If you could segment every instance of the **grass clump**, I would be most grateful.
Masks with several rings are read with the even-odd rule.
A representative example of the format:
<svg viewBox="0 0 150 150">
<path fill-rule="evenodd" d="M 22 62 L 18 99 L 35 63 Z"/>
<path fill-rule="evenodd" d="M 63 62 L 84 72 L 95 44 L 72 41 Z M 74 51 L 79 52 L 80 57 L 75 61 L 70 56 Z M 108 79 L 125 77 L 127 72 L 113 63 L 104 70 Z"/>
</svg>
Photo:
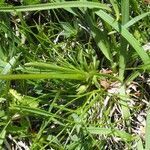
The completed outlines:
<svg viewBox="0 0 150 150">
<path fill-rule="evenodd" d="M 1 1 L 0 6 L 0 76 L 0 135 L 0 143 L 1 149 L 29 149 L 33 150 L 40 149 L 72 150 L 81 149 L 101 149 L 133 149 L 146 150 L 150 149 L 149 133 L 150 129 L 149 124 L 149 71 L 150 67 L 149 42 L 149 20 L 149 1 L 122 0 L 120 1 L 115 0 L 95 2 L 96 1 L 35 1 L 25 0 L 20 2 L 12 1 Z"/>
</svg>

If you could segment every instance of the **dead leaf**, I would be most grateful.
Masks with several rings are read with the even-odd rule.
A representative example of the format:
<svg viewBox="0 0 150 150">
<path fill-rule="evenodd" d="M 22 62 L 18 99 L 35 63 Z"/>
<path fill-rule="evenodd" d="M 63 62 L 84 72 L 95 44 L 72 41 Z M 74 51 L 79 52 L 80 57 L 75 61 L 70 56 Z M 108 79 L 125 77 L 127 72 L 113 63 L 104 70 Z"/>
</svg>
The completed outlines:
<svg viewBox="0 0 150 150">
<path fill-rule="evenodd" d="M 112 72 L 112 70 L 108 69 L 103 69 L 102 68 L 101 73 L 107 74 L 111 74 Z"/>
<path fill-rule="evenodd" d="M 108 81 L 106 80 L 101 80 L 100 83 L 101 85 L 105 90 L 109 88 L 110 85 Z"/>
<path fill-rule="evenodd" d="M 150 0 L 144 0 L 145 5 L 146 4 L 150 4 Z"/>
</svg>

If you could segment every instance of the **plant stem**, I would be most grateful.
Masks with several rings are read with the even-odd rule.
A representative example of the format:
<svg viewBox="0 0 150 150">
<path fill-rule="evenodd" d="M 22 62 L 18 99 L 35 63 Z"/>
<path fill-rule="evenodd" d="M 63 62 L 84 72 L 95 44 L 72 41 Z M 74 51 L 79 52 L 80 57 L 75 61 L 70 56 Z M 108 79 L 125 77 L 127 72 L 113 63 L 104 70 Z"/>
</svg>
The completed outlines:
<svg viewBox="0 0 150 150">
<path fill-rule="evenodd" d="M 127 47 L 127 43 L 126 41 L 122 36 L 121 41 L 121 47 L 119 61 L 119 77 L 122 82 L 123 82 L 124 78 L 124 74 L 126 65 L 126 59 Z M 122 20 L 122 25 L 126 24 L 128 22 L 129 18 L 129 0 L 122 0 L 121 4 Z"/>
<path fill-rule="evenodd" d="M 122 84 L 122 86 L 120 88 L 120 93 L 121 97 L 120 98 L 122 102 L 122 115 L 124 119 L 128 119 L 130 116 L 130 111 L 128 107 L 128 105 L 126 99 L 126 85 L 124 83 L 124 78 L 126 65 L 127 53 L 127 47 L 128 45 L 126 40 L 122 37 L 121 38 L 121 47 L 120 51 L 119 64 L 119 79 L 121 80 Z M 122 20 L 122 25 L 126 24 L 128 22 L 129 18 L 129 0 L 122 0 L 121 3 Z M 128 124 L 129 124 L 128 120 L 127 123 Z M 124 95 L 123 97 L 121 96 Z"/>
</svg>

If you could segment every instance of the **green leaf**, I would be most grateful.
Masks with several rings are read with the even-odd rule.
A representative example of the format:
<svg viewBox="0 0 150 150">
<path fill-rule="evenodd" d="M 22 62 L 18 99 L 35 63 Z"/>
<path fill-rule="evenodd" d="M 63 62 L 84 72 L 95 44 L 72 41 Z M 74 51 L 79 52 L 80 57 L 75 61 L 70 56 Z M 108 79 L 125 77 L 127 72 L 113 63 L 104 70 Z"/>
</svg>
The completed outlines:
<svg viewBox="0 0 150 150">
<path fill-rule="evenodd" d="M 3 148 L 1 147 L 5 138 L 6 132 L 7 131 L 3 129 L 0 133 L 0 147 Z"/>
<path fill-rule="evenodd" d="M 118 21 L 120 17 L 119 7 L 118 6 L 118 2 L 115 0 L 110 0 L 111 3 L 115 12 L 116 17 L 116 21 Z"/>
<path fill-rule="evenodd" d="M 133 136 L 128 133 L 127 132 L 115 129 L 106 128 L 94 127 L 87 127 L 87 131 L 92 134 L 105 135 L 109 136 L 110 135 L 114 136 L 112 135 L 114 135 L 121 138 L 122 140 L 131 141 L 133 140 Z"/>
<path fill-rule="evenodd" d="M 140 137 L 139 138 L 137 142 L 137 150 L 144 150 L 142 141 Z"/>
<path fill-rule="evenodd" d="M 75 37 L 76 36 L 78 31 L 77 30 L 77 29 L 68 22 L 60 22 L 60 24 L 62 27 L 64 31 L 63 31 L 62 35 L 66 36 L 66 38 L 73 37 Z"/>
<path fill-rule="evenodd" d="M 145 134 L 146 132 L 145 139 L 145 150 L 150 150 L 150 111 L 149 109 L 147 113 L 146 124 L 146 131 Z"/>
<path fill-rule="evenodd" d="M 0 0 L 0 5 L 4 4 L 5 2 L 5 0 Z"/>
<path fill-rule="evenodd" d="M 14 111 L 18 111 L 23 113 L 30 114 L 32 116 L 36 115 L 42 117 L 47 117 L 45 118 L 49 117 L 47 118 L 51 117 L 52 120 L 62 125 L 64 125 L 56 119 L 54 118 L 64 119 L 62 117 L 57 115 L 44 110 L 38 108 L 34 108 L 23 106 L 15 105 L 17 106 L 12 106 L 11 105 L 10 110 Z M 65 118 L 64 120 L 66 120 Z"/>
<path fill-rule="evenodd" d="M 60 2 L 50 3 L 42 4 L 30 5 L 26 6 L 6 7 L 0 7 L 0 12 L 19 12 L 32 11 L 47 10 L 51 9 L 66 8 L 73 8 L 78 7 L 83 8 L 81 7 L 94 8 L 104 9 L 110 11 L 112 10 L 107 6 L 107 5 L 99 3 L 93 2 L 88 2 L 72 1 L 68 2 L 70 1 L 66 2 Z"/>
<path fill-rule="evenodd" d="M 131 82 L 141 74 L 139 71 L 136 71 L 132 73 L 125 81 L 125 83 L 130 83 Z"/>
<path fill-rule="evenodd" d="M 31 79 L 61 79 L 76 80 L 86 80 L 88 76 L 86 75 L 88 74 L 70 74 L 72 73 L 68 74 L 58 73 L 53 72 L 51 73 L 45 73 L 45 74 L 43 73 L 39 74 L 41 73 L 37 74 L 20 74 L 4 75 L 0 75 L 0 79 L 3 80 L 16 80 Z"/>
<path fill-rule="evenodd" d="M 135 17 L 129 21 L 123 26 L 126 28 L 128 28 L 138 22 L 139 20 L 143 19 L 143 18 L 148 16 L 149 14 L 150 16 L 150 12 L 145 12 L 147 13 L 144 13 Z"/>
<path fill-rule="evenodd" d="M 150 57 L 148 55 L 140 45 L 138 42 L 128 30 L 123 26 L 117 22 L 112 17 L 103 11 L 102 10 L 98 11 L 95 13 L 111 26 L 122 35 L 135 50 L 138 54 L 144 63 L 145 64 L 146 64 L 150 63 Z"/>
<path fill-rule="evenodd" d="M 6 125 L 4 127 L 0 133 L 0 147 L 2 150 L 2 145 L 4 141 L 6 134 L 6 129 L 10 123 L 10 121 L 8 121 Z"/>
<path fill-rule="evenodd" d="M 53 64 L 48 63 L 34 62 L 29 62 L 31 63 L 26 63 L 25 66 L 28 67 L 33 67 L 43 69 L 47 69 L 52 71 L 56 71 L 54 72 L 58 71 L 59 72 L 70 73 L 75 72 L 73 73 L 77 72 L 75 73 L 80 73 L 81 71 L 75 68 L 71 68 L 63 67 Z"/>
<path fill-rule="evenodd" d="M 102 31 L 94 25 L 92 20 L 91 19 L 89 15 L 86 15 L 88 24 L 90 28 L 92 35 L 97 45 L 104 55 L 111 63 L 113 62 L 112 53 L 110 50 L 110 46 L 108 42 L 107 35 L 104 31 Z"/>
<path fill-rule="evenodd" d="M 38 109 L 39 108 L 34 108 L 23 106 L 19 106 L 18 105 L 10 107 L 10 110 L 19 110 L 20 112 L 24 112 L 33 114 L 46 117 L 51 117 L 52 115 L 52 114 L 44 110 Z"/>
<path fill-rule="evenodd" d="M 10 60 L 5 66 L 1 73 L 2 74 L 7 74 L 12 70 L 12 66 L 13 68 L 18 59 L 20 55 L 18 55 L 13 57 L 10 59 Z"/>
<path fill-rule="evenodd" d="M 10 89 L 9 92 L 13 98 L 16 104 L 17 103 L 18 104 L 19 102 L 19 105 L 26 106 L 30 106 L 32 108 L 37 108 L 39 103 L 39 100 L 36 98 L 28 96 L 23 95 L 23 96 L 15 90 L 14 89 Z"/>
<path fill-rule="evenodd" d="M 40 0 L 23 0 L 23 4 L 27 4 L 28 5 L 32 4 L 36 4 L 40 3 Z"/>
</svg>

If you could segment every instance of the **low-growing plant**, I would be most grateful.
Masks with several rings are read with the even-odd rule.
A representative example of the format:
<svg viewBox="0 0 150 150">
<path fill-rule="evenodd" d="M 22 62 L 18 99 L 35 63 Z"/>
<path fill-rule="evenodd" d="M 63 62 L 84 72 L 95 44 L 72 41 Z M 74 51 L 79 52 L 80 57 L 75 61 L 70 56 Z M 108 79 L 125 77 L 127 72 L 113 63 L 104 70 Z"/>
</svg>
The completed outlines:
<svg viewBox="0 0 150 150">
<path fill-rule="evenodd" d="M 149 43 L 149 15 L 150 15 L 148 2 L 132 0 L 88 1 L 38 1 L 24 0 L 16 4 L 14 1 L 8 2 L 0 1 L 0 38 L 1 42 L 0 47 L 0 114 L 1 118 L 0 127 L 0 143 L 1 149 L 60 149 L 76 150 L 77 149 L 131 149 L 146 150 L 150 149 L 149 134 L 150 129 L 149 124 L 149 70 L 150 66 Z"/>
</svg>

